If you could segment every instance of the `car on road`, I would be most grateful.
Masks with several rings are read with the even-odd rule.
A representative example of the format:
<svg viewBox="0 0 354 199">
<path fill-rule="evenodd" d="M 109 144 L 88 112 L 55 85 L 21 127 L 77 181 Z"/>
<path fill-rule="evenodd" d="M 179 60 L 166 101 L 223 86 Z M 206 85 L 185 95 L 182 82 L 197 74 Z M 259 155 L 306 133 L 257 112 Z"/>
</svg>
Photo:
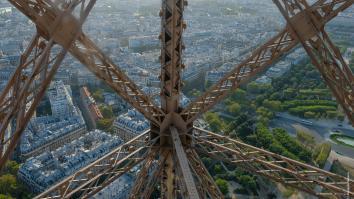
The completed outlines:
<svg viewBox="0 0 354 199">
<path fill-rule="evenodd" d="M 313 125 L 313 122 L 306 120 L 301 120 L 301 123 L 309 125 Z"/>
<path fill-rule="evenodd" d="M 332 129 L 333 132 L 337 133 L 341 133 L 343 132 L 339 129 L 334 129 L 336 128 Z"/>
</svg>

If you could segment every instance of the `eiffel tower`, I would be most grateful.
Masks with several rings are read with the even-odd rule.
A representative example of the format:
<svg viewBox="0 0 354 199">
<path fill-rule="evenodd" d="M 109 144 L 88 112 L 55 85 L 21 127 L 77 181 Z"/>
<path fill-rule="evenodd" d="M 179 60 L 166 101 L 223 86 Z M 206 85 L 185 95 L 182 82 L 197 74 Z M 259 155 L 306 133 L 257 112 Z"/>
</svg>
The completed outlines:
<svg viewBox="0 0 354 199">
<path fill-rule="evenodd" d="M 325 30 L 325 26 L 340 13 L 352 5 L 354 0 L 318 0 L 311 4 L 304 0 L 272 0 L 287 22 L 285 28 L 263 45 L 252 52 L 250 56 L 236 66 L 224 77 L 203 94 L 184 108 L 179 106 L 181 91 L 181 74 L 183 69 L 182 56 L 184 47 L 182 35 L 186 26 L 183 20 L 183 12 L 188 3 L 184 0 L 163 0 L 160 13 L 161 21 L 161 32 L 159 38 L 161 42 L 161 93 L 161 107 L 155 105 L 149 96 L 145 95 L 134 82 L 130 80 L 110 58 L 104 54 L 82 30 L 82 26 L 97 0 L 7 0 L 36 25 L 36 33 L 21 57 L 19 65 L 0 96 L 1 138 L 0 166 L 2 167 L 13 151 L 22 133 L 67 53 L 73 56 L 133 107 L 144 115 L 151 123 L 150 129 L 87 166 L 40 194 L 35 198 L 88 198 L 94 195 L 135 166 L 141 166 L 129 198 L 150 198 L 153 191 L 160 191 L 160 198 L 225 198 L 222 194 L 200 159 L 200 154 L 225 162 L 260 176 L 321 198 L 354 198 L 354 181 L 307 164 L 249 145 L 237 140 L 202 129 L 193 126 L 193 122 L 225 97 L 229 93 L 266 70 L 280 58 L 299 45 L 303 47 L 344 111 L 350 122 L 354 125 L 354 81 L 352 72 Z M 7 135 L 6 130 L 11 123 L 16 123 L 13 135 Z"/>
</svg>

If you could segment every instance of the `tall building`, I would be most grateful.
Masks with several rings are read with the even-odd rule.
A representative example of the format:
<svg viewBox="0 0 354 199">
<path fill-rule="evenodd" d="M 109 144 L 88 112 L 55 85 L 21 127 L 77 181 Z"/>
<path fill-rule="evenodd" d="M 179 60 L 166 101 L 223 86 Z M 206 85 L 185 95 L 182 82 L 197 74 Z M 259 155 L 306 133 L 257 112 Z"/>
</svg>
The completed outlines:
<svg viewBox="0 0 354 199">
<path fill-rule="evenodd" d="M 50 86 L 47 93 L 50 103 L 52 115 L 40 116 L 38 117 L 34 115 L 27 126 L 21 138 L 19 146 L 19 154 L 21 159 L 26 159 L 42 153 L 45 151 L 51 151 L 83 135 L 86 131 L 86 126 L 80 110 L 73 103 L 70 85 L 66 85 L 61 81 L 55 81 Z"/>
<path fill-rule="evenodd" d="M 54 150 L 63 145 L 76 139 L 86 133 L 86 127 L 81 114 L 62 120 L 60 120 L 51 116 L 47 116 L 35 118 L 32 119 L 27 127 L 24 132 L 21 138 L 20 149 L 20 153 L 21 159 L 26 159 L 40 154 L 46 151 L 50 151 Z"/>
<path fill-rule="evenodd" d="M 52 114 L 53 116 L 61 119 L 72 116 L 73 114 L 74 109 L 74 105 L 72 100 L 72 96 L 70 86 L 66 86 L 62 81 L 55 81 L 53 82 L 52 82 L 47 92 L 48 97 L 51 105 Z"/>
<path fill-rule="evenodd" d="M 32 192 L 37 193 L 44 191 L 49 187 L 94 161 L 103 156 L 124 142 L 118 137 L 109 134 L 99 130 L 95 130 L 87 133 L 76 139 L 53 151 L 46 151 L 36 157 L 29 158 L 19 169 L 18 176 L 28 187 Z"/>
</svg>

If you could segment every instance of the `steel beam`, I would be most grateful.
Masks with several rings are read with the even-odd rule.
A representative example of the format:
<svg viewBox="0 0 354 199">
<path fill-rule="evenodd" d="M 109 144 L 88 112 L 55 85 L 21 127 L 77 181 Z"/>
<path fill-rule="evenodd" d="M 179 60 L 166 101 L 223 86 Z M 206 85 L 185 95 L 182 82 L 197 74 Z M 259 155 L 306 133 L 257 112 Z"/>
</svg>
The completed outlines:
<svg viewBox="0 0 354 199">
<path fill-rule="evenodd" d="M 195 128 L 195 133 L 194 137 L 198 151 L 211 157 L 217 159 L 242 167 L 245 170 L 250 172 L 267 178 L 285 185 L 290 186 L 316 196 L 321 197 L 325 195 L 329 195 L 337 197 L 343 197 L 349 194 L 352 197 L 354 197 L 354 181 L 348 179 L 344 177 L 295 160 L 249 145 L 237 140 L 234 140 L 228 137 L 216 134 L 199 128 Z M 323 192 L 321 193 L 315 193 L 315 186 L 317 185 L 322 188 Z M 349 186 L 349 191 L 347 188 Z"/>
<path fill-rule="evenodd" d="M 92 8 L 96 0 L 72 0 L 69 8 L 68 1 L 36 0 L 32 1 L 28 0 L 9 0 L 9 2 L 17 8 L 31 20 L 36 24 L 37 32 L 35 38 L 26 51 L 21 57 L 21 62 L 0 96 L 0 117 L 2 124 L 0 130 L 0 153 L 5 157 L 0 159 L 0 169 L 4 163 L 14 149 L 22 133 L 44 93 L 65 55 L 67 50 L 75 56 L 93 72 L 115 90 L 121 97 L 127 101 L 153 123 L 158 126 L 164 118 L 164 112 L 158 107 L 153 104 L 150 98 L 145 95 L 117 66 L 113 64 L 111 60 L 105 56 L 99 48 L 82 33 L 81 27 L 89 12 Z M 9 133 L 5 134 L 11 122 L 16 120 L 16 127 L 15 131 L 11 136 Z M 63 48 L 59 52 L 51 50 L 54 45 Z M 33 66 L 33 72 L 28 75 L 28 68 Z M 65 10 L 73 9 L 69 12 Z"/>
<path fill-rule="evenodd" d="M 148 181 L 149 176 L 151 176 L 154 170 L 154 162 L 156 159 L 156 157 L 158 154 L 156 149 L 152 149 L 144 162 L 143 162 L 138 175 L 137 176 L 133 187 L 130 192 L 130 198 L 132 199 L 136 199 L 140 198 L 147 184 L 146 181 Z M 157 169 L 157 171 L 160 167 L 160 165 L 156 165 Z"/>
<path fill-rule="evenodd" d="M 259 48 L 254 51 L 249 58 L 242 62 L 217 83 L 213 86 L 205 93 L 199 97 L 193 102 L 188 105 L 181 113 L 182 118 L 187 122 L 187 125 L 191 123 L 201 115 L 212 108 L 216 104 L 226 97 L 230 91 L 238 88 L 242 84 L 247 82 L 266 70 L 280 58 L 288 53 L 301 42 L 292 34 L 292 30 L 287 26 L 286 28 Z M 321 14 L 318 17 L 318 26 L 323 27 L 339 13 L 351 6 L 354 2 L 354 0 L 319 0 L 310 7 L 306 9 L 306 12 L 317 12 Z M 338 98 L 339 100 L 343 107 L 348 107 L 349 99 L 345 100 L 340 100 L 342 98 Z M 351 113 L 346 112 L 349 118 L 351 118 Z M 343 88 L 339 88 L 339 90 L 345 90 L 344 86 Z M 303 14 L 299 13 L 297 14 L 301 15 Z M 345 71 L 348 73 L 351 71 Z M 344 75 L 341 79 L 345 77 Z"/>
<path fill-rule="evenodd" d="M 223 199 L 224 197 L 223 195 L 216 184 L 213 178 L 209 173 L 207 169 L 204 165 L 199 156 L 194 149 L 187 149 L 186 151 L 190 166 L 198 179 L 199 183 L 199 185 L 203 191 L 203 192 L 207 194 L 199 195 L 203 198 L 207 198 L 207 196 L 212 199 Z"/>
<path fill-rule="evenodd" d="M 0 166 L 4 165 L 5 161 L 14 147 L 65 55 L 67 50 L 98 77 L 104 81 L 122 97 L 151 121 L 153 133 L 146 132 L 79 171 L 38 196 L 36 198 L 89 198 L 122 175 L 146 160 L 132 193 L 134 197 L 148 198 L 154 189 L 157 179 L 161 179 L 161 198 L 176 198 L 182 196 L 193 198 L 205 197 L 206 192 L 210 198 L 222 198 L 222 195 L 193 149 L 195 143 L 199 151 L 217 159 L 241 166 L 247 170 L 320 197 L 331 195 L 338 197 L 349 195 L 354 197 L 354 182 L 345 178 L 288 158 L 201 129 L 196 128 L 193 136 L 188 130 L 195 119 L 225 97 L 227 93 L 265 70 L 279 58 L 294 48 L 297 44 L 302 43 L 312 60 L 343 107 L 349 118 L 353 123 L 353 75 L 324 30 L 324 26 L 339 13 L 353 4 L 354 0 L 319 0 L 310 7 L 304 0 L 281 0 L 275 1 L 288 22 L 288 26 L 234 69 L 207 92 L 183 110 L 179 106 L 181 90 L 182 53 L 183 49 L 182 34 L 185 27 L 183 20 L 183 12 L 186 0 L 163 0 L 160 14 L 162 28 L 160 38 L 162 43 L 161 54 L 161 108 L 155 106 L 149 98 L 81 31 L 81 26 L 96 1 L 75 0 L 69 1 L 35 0 L 8 0 L 36 24 L 38 33 L 22 57 L 20 66 L 0 97 L 2 123 L 0 130 L 2 156 L 0 160 Z M 16 130 L 13 136 L 5 135 L 6 127 L 16 119 Z M 62 51 L 54 56 L 51 50 L 54 44 L 62 46 Z M 199 183 L 208 186 L 198 190 L 194 183 L 193 170 Z M 321 187 L 325 192 L 317 194 L 314 190 L 315 185 Z M 156 170 L 150 170 L 155 161 L 155 156 L 159 156 Z M 34 67 L 30 75 L 24 73 L 25 69 L 33 65 Z M 144 180 L 147 177 L 147 186 L 142 189 Z M 72 11 L 78 7 L 78 12 Z M 187 147 L 186 153 L 183 147 Z"/>
<path fill-rule="evenodd" d="M 11 78 L 0 97 L 1 113 L 2 118 L 0 132 L 1 143 L 0 148 L 1 155 L 0 162 L 0 169 L 2 168 L 14 149 L 23 131 L 27 125 L 40 101 L 44 95 L 46 90 L 65 56 L 68 48 L 72 45 L 81 32 L 81 27 L 96 1 L 92 0 L 87 4 L 77 1 L 71 1 L 69 5 L 62 1 L 61 9 L 57 9 L 57 14 L 48 28 L 48 35 L 49 39 L 47 40 L 42 36 L 38 28 L 37 34 L 21 58 L 20 64 Z M 55 45 L 55 38 L 60 38 L 64 36 L 60 33 L 58 33 L 65 24 L 73 28 L 69 35 L 66 35 L 66 42 L 61 46 L 59 51 L 52 50 Z M 80 16 L 76 19 L 75 23 L 69 24 L 65 23 L 71 14 L 77 6 L 81 7 Z M 10 126 L 10 122 L 16 120 L 16 125 L 14 133 L 10 134 L 5 131 Z M 29 69 L 31 72 L 27 73 Z"/>
<path fill-rule="evenodd" d="M 352 124 L 354 127 L 354 77 L 351 70 L 344 60 L 339 50 L 330 39 L 323 26 L 319 18 L 321 18 L 321 13 L 316 10 L 312 11 L 308 11 L 310 6 L 308 5 L 306 1 L 297 1 L 291 2 L 283 0 L 273 0 L 280 10 L 284 17 L 287 21 L 288 25 L 292 32 L 293 37 L 300 41 L 315 66 L 320 72 L 326 83 L 342 107 Z M 351 1 L 347 1 L 348 5 Z"/>
<path fill-rule="evenodd" d="M 104 53 L 82 32 L 80 27 L 80 34 L 74 44 L 68 48 L 69 52 L 76 58 L 100 79 L 106 83 L 125 100 L 156 125 L 159 125 L 164 117 L 164 112 L 152 102 L 152 100 L 142 92 L 139 88 L 124 72 L 120 70 L 118 66 L 113 63 L 111 59 L 104 55 Z M 17 8 L 31 20 L 35 24 L 41 36 L 47 39 L 51 33 L 50 32 L 50 28 L 59 12 L 56 3 L 51 0 L 36 0 L 32 1 L 28 0 L 9 0 L 9 2 Z M 72 33 L 77 27 L 77 16 L 73 15 L 67 15 L 65 19 L 66 23 L 59 26 L 59 30 L 53 34 L 53 40 L 57 43 L 63 46 L 66 46 Z M 83 0 L 77 0 L 83 3 L 88 2 Z"/>
<path fill-rule="evenodd" d="M 185 27 L 186 26 L 183 20 L 183 13 L 186 2 L 185 0 L 162 0 L 162 7 L 160 12 L 161 20 L 161 32 L 159 37 L 161 41 L 161 54 L 160 58 L 161 64 L 161 72 L 160 76 L 161 84 L 161 90 L 160 94 L 161 102 L 161 108 L 166 114 L 163 121 L 160 126 L 156 128 L 156 134 L 161 134 L 161 145 L 168 146 L 172 145 L 169 127 L 172 125 L 176 126 L 180 130 L 186 130 L 185 122 L 180 117 L 179 113 L 181 110 L 180 104 L 181 90 L 182 79 L 181 81 L 182 70 L 184 66 L 182 62 L 182 54 L 184 47 L 182 39 L 182 34 Z M 185 141 L 182 137 L 182 142 L 186 142 Z"/>
<path fill-rule="evenodd" d="M 190 169 L 188 161 L 187 156 L 183 148 L 181 141 L 179 137 L 179 134 L 176 128 L 172 127 L 170 129 L 174 145 L 174 149 L 175 149 L 178 160 L 179 166 L 183 175 L 184 183 L 188 192 L 188 194 L 189 198 L 194 199 L 198 199 L 199 195 L 194 181 L 192 173 Z"/>
<path fill-rule="evenodd" d="M 159 126 L 164 118 L 164 112 L 157 106 L 153 103 L 150 97 L 146 96 L 144 92 L 140 90 L 136 84 L 122 71 L 114 64 L 112 60 L 106 56 L 104 54 L 86 35 L 82 34 L 80 38 L 76 41 L 76 45 L 69 49 L 69 52 L 85 66 L 94 74 L 103 81 L 115 91 L 121 98 L 125 100 L 136 109 L 140 112 L 155 125 Z"/>
<path fill-rule="evenodd" d="M 119 177 L 130 170 L 135 166 L 142 162 L 146 158 L 151 147 L 156 141 L 158 139 L 152 140 L 148 139 L 150 131 L 146 131 L 146 132 L 138 136 L 132 140 L 120 146 L 108 154 L 70 176 L 36 197 L 37 198 L 88 198 L 94 195 Z"/>
<path fill-rule="evenodd" d="M 176 187 L 175 168 L 175 164 L 176 166 L 175 160 L 173 156 L 173 151 L 168 149 L 162 149 L 160 153 L 161 154 L 166 154 L 163 156 L 164 155 L 160 155 L 166 159 L 163 166 L 162 171 L 161 182 L 161 186 L 160 190 L 161 194 L 161 198 L 166 199 L 168 199 L 177 198 Z"/>
<path fill-rule="evenodd" d="M 162 181 L 161 176 L 162 178 L 162 174 L 163 168 L 165 164 L 166 159 L 165 158 L 166 156 L 162 155 L 164 156 L 160 156 L 160 159 L 159 159 L 155 169 L 151 175 L 149 175 L 148 179 L 139 179 L 146 184 L 143 190 L 142 191 L 141 189 L 139 194 L 136 194 L 136 197 L 139 197 L 145 199 L 150 199 L 150 197 L 154 190 L 156 190 L 157 183 Z M 133 196 L 134 198 L 134 195 Z"/>
<path fill-rule="evenodd" d="M 162 48 L 161 46 L 161 107 L 166 113 L 177 112 L 179 111 L 179 105 L 181 90 L 182 55 L 183 46 L 182 37 L 184 23 L 183 20 L 184 0 L 162 0 L 162 8 L 160 13 L 161 17 L 161 28 L 162 28 L 160 36 Z"/>
</svg>

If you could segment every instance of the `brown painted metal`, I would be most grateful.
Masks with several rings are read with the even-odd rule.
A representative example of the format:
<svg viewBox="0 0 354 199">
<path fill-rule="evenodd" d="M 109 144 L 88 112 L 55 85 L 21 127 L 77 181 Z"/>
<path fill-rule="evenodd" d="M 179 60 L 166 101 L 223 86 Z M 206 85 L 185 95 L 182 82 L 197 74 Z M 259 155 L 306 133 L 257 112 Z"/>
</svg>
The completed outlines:
<svg viewBox="0 0 354 199">
<path fill-rule="evenodd" d="M 132 105 L 136 109 L 140 112 L 155 125 L 160 125 L 164 116 L 164 112 L 152 102 L 152 100 L 141 91 L 135 83 L 126 76 L 124 72 L 120 70 L 118 66 L 117 66 L 106 56 L 103 53 L 86 35 L 82 34 L 76 42 L 76 45 L 69 49 L 69 52 L 83 64 L 93 73 L 100 79 L 102 80 L 121 96 L 121 97 Z"/>
<path fill-rule="evenodd" d="M 157 184 L 161 182 L 162 181 L 161 176 L 162 178 L 162 174 L 164 162 L 165 160 L 161 158 L 165 157 L 166 156 L 161 156 L 158 164 L 158 168 L 156 170 L 146 182 L 146 187 L 144 191 L 140 196 L 142 198 L 146 199 L 150 199 L 152 193 L 155 189 Z"/>
<path fill-rule="evenodd" d="M 77 172 L 73 175 L 67 178 L 48 190 L 36 197 L 37 198 L 88 198 L 104 188 L 106 186 L 125 173 L 131 170 L 132 168 L 140 163 L 147 157 L 155 154 L 156 153 L 153 149 L 153 154 L 149 154 L 150 149 L 157 139 L 153 140 L 149 140 L 149 130 L 128 142 L 120 146 L 108 154 L 82 169 Z"/>
<path fill-rule="evenodd" d="M 292 35 L 300 41 L 314 64 L 321 73 L 323 78 L 342 107 L 352 124 L 354 127 L 354 77 L 351 70 L 344 60 L 339 50 L 330 39 L 323 26 L 320 19 L 322 18 L 323 13 L 318 11 L 319 10 L 307 11 L 309 7 L 306 1 L 301 1 L 293 3 L 286 1 L 273 0 L 278 7 L 285 18 L 288 22 L 288 26 L 292 31 Z"/>
<path fill-rule="evenodd" d="M 209 173 L 207 169 L 204 165 L 199 156 L 194 149 L 187 149 L 186 151 L 190 165 L 199 181 L 199 185 L 203 191 L 203 193 L 200 193 L 201 198 L 207 198 L 207 197 L 215 199 L 223 199 L 224 197 L 219 188 L 215 183 L 214 179 L 212 177 Z"/>
<path fill-rule="evenodd" d="M 346 192 L 347 179 L 306 164 L 254 147 L 232 139 L 199 129 L 192 135 L 192 124 L 195 119 L 225 97 L 230 90 L 235 89 L 265 70 L 301 42 L 347 114 L 349 119 L 353 122 L 353 76 L 340 54 L 324 31 L 324 25 L 344 10 L 354 3 L 354 0 L 319 0 L 310 7 L 304 0 L 275 1 L 288 21 L 288 26 L 280 33 L 254 52 L 250 57 L 239 65 L 202 96 L 183 110 L 178 106 L 181 90 L 182 52 L 183 48 L 182 33 L 185 26 L 183 20 L 183 12 L 186 0 L 163 0 L 160 14 L 162 18 L 161 43 L 161 108 L 154 105 L 149 97 L 144 94 L 81 30 L 81 26 L 96 0 L 58 1 L 54 3 L 50 0 L 8 0 L 35 23 L 38 33 L 21 58 L 21 63 L 0 97 L 2 125 L 0 131 L 3 154 L 0 160 L 0 166 L 3 166 L 10 153 L 14 148 L 18 140 L 66 53 L 67 50 L 98 77 L 104 81 L 124 99 L 151 121 L 151 132 L 146 132 L 123 145 L 59 183 L 36 198 L 87 198 L 95 194 L 117 178 L 145 160 L 146 165 L 142 169 L 132 193 L 136 193 L 131 197 L 149 198 L 156 185 L 156 181 L 160 180 L 161 198 L 196 198 L 197 193 L 202 199 L 207 195 L 211 198 L 219 198 L 223 197 L 194 150 L 194 143 L 199 151 L 218 159 L 239 165 L 260 175 L 321 197 L 329 195 L 341 197 L 348 193 L 353 196 L 353 182 L 349 181 L 350 192 Z M 17 121 L 16 130 L 12 137 L 4 134 L 11 121 Z M 49 57 L 53 45 L 59 45 L 64 48 L 59 54 Z M 67 14 L 71 7 L 80 10 L 79 15 Z M 325 193 L 316 193 L 314 189 L 315 185 L 324 188 Z M 28 75 L 23 71 L 33 65 L 32 74 Z M 197 189 L 195 183 L 209 186 Z M 71 6 L 58 5 L 58 3 L 69 2 Z M 147 183 L 145 190 L 140 190 L 146 179 Z M 154 162 L 158 165 L 153 169 Z M 190 176 L 194 171 L 195 177 Z M 28 103 L 29 109 L 25 109 Z"/>
<path fill-rule="evenodd" d="M 202 114 L 209 110 L 222 99 L 225 98 L 230 91 L 238 88 L 241 84 L 250 80 L 266 70 L 280 58 L 291 50 L 301 42 L 292 34 L 292 32 L 288 25 L 286 28 L 259 48 L 252 53 L 250 57 L 237 66 L 229 73 L 205 93 L 198 98 L 184 109 L 181 114 L 183 118 L 187 123 L 191 123 Z M 306 12 L 316 12 L 321 13 L 321 17 L 317 16 L 318 26 L 322 27 L 341 12 L 353 4 L 354 0 L 319 0 L 309 8 L 308 7 Z M 350 70 L 346 69 L 347 75 L 341 77 L 342 73 L 336 72 L 335 76 L 342 79 L 339 81 L 329 77 L 332 80 L 330 84 L 340 85 L 338 89 L 341 93 L 336 96 L 340 104 L 344 107 L 353 107 L 353 90 L 340 87 L 345 77 L 345 87 L 350 87 L 350 79 L 346 78 L 348 76 L 352 76 Z M 347 115 L 353 124 L 353 110 L 346 110 Z M 336 53 L 336 59 L 340 60 L 340 54 Z M 299 28 L 304 21 L 299 20 Z M 293 2 L 300 2 L 300 0 L 290 1 Z M 353 80 L 351 80 L 351 85 L 353 85 Z M 351 102 L 350 106 L 347 105 Z"/>
<path fill-rule="evenodd" d="M 196 187 L 188 162 L 187 156 L 182 145 L 182 143 L 180 139 L 179 134 L 176 128 L 172 127 L 170 128 L 173 141 L 174 148 L 175 150 L 179 165 L 179 170 L 180 168 L 183 178 L 183 183 L 185 186 L 188 193 L 189 198 L 197 199 L 199 198 L 199 194 Z"/>
<path fill-rule="evenodd" d="M 136 179 L 133 187 L 130 193 L 130 197 L 131 199 L 135 199 L 140 198 L 144 189 L 146 186 L 146 182 L 140 179 L 145 179 L 146 181 L 149 177 L 149 173 L 151 173 L 153 169 L 153 165 L 157 155 L 157 151 L 155 149 L 153 152 L 151 151 L 146 159 L 142 164 L 142 166 Z M 159 169 L 160 165 L 156 166 L 158 167 L 157 170 Z"/>
<path fill-rule="evenodd" d="M 174 146 L 171 137 L 171 133 L 170 128 L 172 124 L 181 130 L 186 130 L 184 123 L 180 123 L 181 119 L 178 119 L 180 109 L 179 104 L 181 93 L 181 76 L 183 64 L 182 63 L 182 54 L 183 46 L 182 35 L 184 27 L 183 14 L 185 2 L 184 0 L 162 0 L 162 5 L 160 13 L 161 19 L 161 31 L 160 35 L 161 45 L 161 54 L 160 58 L 161 64 L 161 72 L 160 76 L 161 84 L 161 91 L 160 96 L 162 109 L 166 114 L 161 125 L 156 127 L 152 124 L 152 128 L 153 133 L 152 137 L 156 134 L 160 136 L 160 147 L 173 148 Z M 178 177 L 174 168 L 178 167 L 177 160 L 175 157 L 175 151 L 163 148 L 160 152 L 160 156 L 167 154 L 166 160 L 162 172 L 163 176 L 161 184 L 161 198 L 176 198 L 178 194 L 178 190 L 176 188 L 178 185 Z"/>
<path fill-rule="evenodd" d="M 250 172 L 273 180 L 306 192 L 319 197 L 331 196 L 344 197 L 348 194 L 352 197 L 354 197 L 354 181 L 349 179 L 349 184 L 350 190 L 347 189 L 348 184 L 348 180 L 346 177 L 340 176 L 307 164 L 255 147 L 244 143 L 240 141 L 231 139 L 228 137 L 216 134 L 199 128 L 195 128 L 195 133 L 194 137 L 196 142 L 196 147 L 198 151 L 217 159 L 237 165 Z M 315 184 L 323 188 L 323 193 L 318 193 L 314 192 Z"/>
<path fill-rule="evenodd" d="M 182 53 L 183 47 L 182 34 L 185 27 L 183 19 L 183 15 L 185 0 L 162 0 L 162 7 L 160 12 L 161 20 L 161 31 L 160 35 L 161 45 L 161 54 L 160 58 L 161 64 L 161 72 L 160 76 L 161 82 L 161 89 L 160 96 L 162 109 L 166 114 L 161 125 L 157 127 L 157 133 L 165 134 L 169 135 L 161 138 L 161 145 L 171 146 L 172 142 L 169 136 L 170 131 L 169 127 L 172 125 L 176 126 L 180 130 L 184 130 L 186 129 L 184 125 L 181 121 L 179 113 L 181 109 L 179 105 L 181 93 L 181 75 L 183 67 L 182 60 Z"/>
<path fill-rule="evenodd" d="M 92 0 L 86 5 L 78 0 L 72 1 L 68 4 L 63 3 L 61 6 L 62 9 L 54 20 L 52 24 L 48 27 L 48 32 L 49 40 L 44 39 L 40 33 L 41 31 L 39 28 L 36 35 L 27 49 L 21 58 L 20 65 L 8 83 L 0 98 L 2 120 L 0 129 L 1 145 L 1 149 L 0 168 L 4 165 L 6 161 L 15 147 L 23 131 L 33 114 L 37 106 L 44 95 L 46 90 L 65 56 L 68 48 L 75 40 L 81 32 L 81 27 L 93 6 L 96 0 Z M 70 14 L 78 6 L 83 6 L 79 17 L 74 24 L 75 28 L 69 35 L 65 35 L 66 41 L 60 51 L 51 51 L 55 43 L 54 38 L 61 38 L 63 35 L 59 32 Z M 13 133 L 5 135 L 7 129 L 13 120 L 16 120 L 16 126 Z M 25 71 L 31 69 L 30 75 Z"/>
<path fill-rule="evenodd" d="M 155 189 L 155 187 L 157 182 L 157 178 L 162 175 L 161 174 L 165 159 L 163 158 L 166 156 L 161 156 L 160 160 L 156 160 L 157 152 L 155 148 L 155 151 L 150 153 L 148 157 L 144 162 L 136 179 L 133 187 L 130 193 L 130 199 L 134 199 L 143 198 L 149 199 L 151 195 L 151 194 Z M 146 180 L 141 180 L 141 179 L 145 179 Z"/>
<path fill-rule="evenodd" d="M 113 63 L 84 33 L 82 33 L 80 27 L 80 34 L 75 42 L 76 43 L 67 50 L 76 58 L 100 79 L 104 81 L 124 99 L 128 102 L 156 125 L 159 125 L 164 116 L 164 112 L 160 108 L 153 104 L 152 100 L 142 92 L 134 82 L 129 79 L 125 73 L 120 70 L 118 66 Z M 45 1 L 37 0 L 33 1 L 25 0 L 8 0 L 32 21 L 36 24 L 36 26 L 40 33 L 44 38 L 48 38 L 49 33 L 49 29 L 53 23 L 56 17 L 60 12 L 57 5 L 52 2 L 52 0 L 43 0 Z M 60 24 L 58 32 L 61 34 L 54 34 L 54 41 L 62 46 L 66 46 L 70 35 L 75 29 L 77 22 L 76 16 L 69 15 L 65 17 L 66 24 Z M 37 10 L 42 10 L 41 12 L 37 12 Z M 87 1 L 79 0 L 86 3 Z"/>
</svg>

